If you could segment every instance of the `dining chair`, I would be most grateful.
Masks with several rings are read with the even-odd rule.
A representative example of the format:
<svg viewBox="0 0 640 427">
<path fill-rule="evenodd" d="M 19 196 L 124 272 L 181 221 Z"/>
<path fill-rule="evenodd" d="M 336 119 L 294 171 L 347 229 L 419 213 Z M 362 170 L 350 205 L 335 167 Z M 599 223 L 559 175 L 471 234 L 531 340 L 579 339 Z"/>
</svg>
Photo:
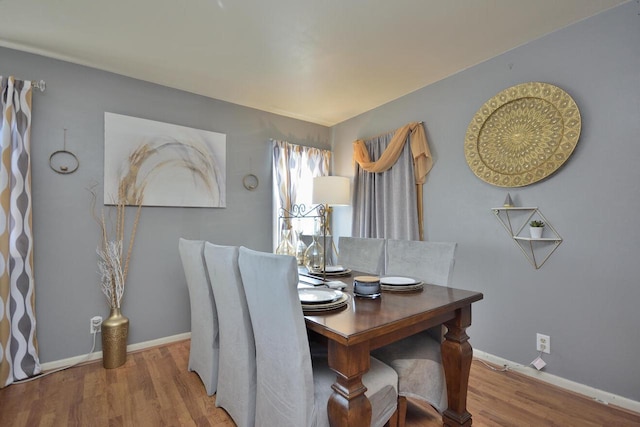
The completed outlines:
<svg viewBox="0 0 640 427">
<path fill-rule="evenodd" d="M 298 276 L 296 258 L 289 256 L 260 252 L 241 247 L 239 251 L 239 265 L 253 328 L 256 347 L 257 379 L 256 408 L 256 427 L 284 426 L 313 427 L 329 426 L 327 406 L 336 374 L 330 370 L 326 357 L 311 357 L 304 318 L 297 290 Z M 371 357 L 370 369 L 363 377 L 363 383 L 367 389 L 365 394 L 371 402 L 372 412 L 372 426 L 380 427 L 396 416 L 397 396 L 397 375 L 394 370 Z"/>
<path fill-rule="evenodd" d="M 447 408 L 446 382 L 441 357 L 441 345 L 443 337 L 443 325 L 430 330 L 422 332 L 386 346 L 372 352 L 374 356 L 395 369 L 399 377 L 398 421 L 399 427 L 404 427 L 407 407 L 407 397 L 418 399 L 428 403 L 441 413 Z M 421 280 L 426 283 L 442 286 L 450 286 L 457 243 L 398 240 L 390 240 L 386 241 L 386 258 L 385 275 L 410 276 Z"/>
<path fill-rule="evenodd" d="M 194 371 L 200 376 L 208 395 L 216 394 L 218 375 L 219 346 L 218 333 L 218 318 L 214 299 L 207 272 L 205 268 L 204 253 L 204 241 L 192 240 L 179 238 L 179 251 L 185 275 L 190 301 L 191 329 L 191 335 L 188 371 Z"/>
<path fill-rule="evenodd" d="M 386 243 L 386 256 L 385 275 L 409 275 L 420 279 L 427 283 L 442 286 L 449 286 L 451 281 L 455 258 L 455 253 L 457 244 L 452 242 L 442 242 L 399 240 L 388 239 Z"/>
<path fill-rule="evenodd" d="M 385 239 L 348 237 L 340 236 L 338 247 L 339 251 L 338 258 L 338 264 L 355 271 L 380 275 L 384 269 Z"/>
<path fill-rule="evenodd" d="M 208 242 L 205 244 L 204 255 L 218 312 L 220 350 L 219 355 L 219 372 L 215 405 L 225 409 L 238 427 L 253 427 L 255 423 L 256 387 L 256 362 L 254 336 L 238 264 L 239 247 L 213 245 Z"/>
</svg>

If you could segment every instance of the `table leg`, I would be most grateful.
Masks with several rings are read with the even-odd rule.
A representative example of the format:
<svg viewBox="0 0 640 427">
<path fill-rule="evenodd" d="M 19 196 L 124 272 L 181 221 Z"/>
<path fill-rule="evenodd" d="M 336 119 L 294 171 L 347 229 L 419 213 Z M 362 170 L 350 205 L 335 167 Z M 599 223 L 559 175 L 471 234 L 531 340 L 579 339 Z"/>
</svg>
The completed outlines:
<svg viewBox="0 0 640 427">
<path fill-rule="evenodd" d="M 332 386 L 333 392 L 328 401 L 328 411 L 330 426 L 337 427 L 370 426 L 371 416 L 372 416 L 371 405 L 365 394 L 366 388 L 362 382 L 362 376 L 369 370 L 370 366 L 368 343 L 363 343 L 353 346 L 345 346 L 330 340 L 328 344 L 328 359 L 330 368 L 337 374 L 336 382 Z"/>
<path fill-rule="evenodd" d="M 448 403 L 448 407 L 443 414 L 443 427 L 472 426 L 472 415 L 466 410 L 466 403 L 469 377 L 472 358 L 472 348 L 468 341 L 469 337 L 466 333 L 466 328 L 471 325 L 471 305 L 456 310 L 456 317 L 444 324 L 448 329 L 442 347 L 442 360 L 446 379 Z"/>
</svg>

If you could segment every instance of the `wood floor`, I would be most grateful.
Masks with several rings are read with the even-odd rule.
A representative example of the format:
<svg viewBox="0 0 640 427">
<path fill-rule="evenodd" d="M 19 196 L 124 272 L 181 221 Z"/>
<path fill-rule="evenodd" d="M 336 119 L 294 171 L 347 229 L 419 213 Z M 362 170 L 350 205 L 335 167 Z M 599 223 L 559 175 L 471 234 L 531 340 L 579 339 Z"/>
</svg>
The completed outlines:
<svg viewBox="0 0 640 427">
<path fill-rule="evenodd" d="M 187 371 L 189 340 L 129 354 L 125 366 L 107 371 L 97 362 L 59 372 L 27 383 L 12 385 L 0 390 L 0 426 L 22 427 L 45 426 L 221 426 L 235 426 L 225 411 L 215 407 L 215 397 L 208 397 L 197 375 Z M 472 365 L 467 409 L 473 414 L 474 426 L 602 426 L 613 427 L 640 426 L 640 415 L 598 403 L 512 372 L 501 373 L 492 371 L 476 360 Z M 430 408 L 410 403 L 406 427 L 421 427 L 442 426 L 439 416 Z"/>
</svg>

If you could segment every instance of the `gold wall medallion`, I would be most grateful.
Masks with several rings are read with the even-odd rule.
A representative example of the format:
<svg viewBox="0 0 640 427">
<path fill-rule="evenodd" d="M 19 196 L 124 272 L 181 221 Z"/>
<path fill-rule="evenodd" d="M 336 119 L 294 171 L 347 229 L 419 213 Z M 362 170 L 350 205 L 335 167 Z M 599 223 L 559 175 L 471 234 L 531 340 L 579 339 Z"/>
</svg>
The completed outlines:
<svg viewBox="0 0 640 427">
<path fill-rule="evenodd" d="M 530 82 L 514 86 L 502 91 L 488 101 L 476 112 L 467 129 L 464 146 L 466 160 L 470 168 L 477 177 L 490 184 L 502 187 L 521 187 L 540 181 L 555 172 L 569 157 L 577 144 L 581 129 L 581 117 L 575 101 L 563 90 L 553 85 L 537 82 Z"/>
</svg>

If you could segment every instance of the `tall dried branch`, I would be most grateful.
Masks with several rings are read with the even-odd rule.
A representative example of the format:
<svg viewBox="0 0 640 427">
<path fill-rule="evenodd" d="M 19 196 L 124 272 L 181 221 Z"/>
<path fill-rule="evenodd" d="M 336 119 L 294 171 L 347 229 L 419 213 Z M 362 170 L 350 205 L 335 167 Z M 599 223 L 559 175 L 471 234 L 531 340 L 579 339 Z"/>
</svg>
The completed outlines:
<svg viewBox="0 0 640 427">
<path fill-rule="evenodd" d="M 90 192 L 92 196 L 91 207 L 91 214 L 100 227 L 101 235 L 101 243 L 97 249 L 99 258 L 98 267 L 101 278 L 101 288 L 111 308 L 120 308 L 121 301 L 124 294 L 125 287 L 131 256 L 141 212 L 142 200 L 139 200 L 125 256 L 123 251 L 125 236 L 125 224 L 126 208 L 124 200 L 120 196 L 114 208 L 116 214 L 115 221 L 115 230 L 109 227 L 109 223 L 104 207 L 101 211 L 99 217 L 96 211 L 96 202 L 97 196 L 95 190 L 91 187 Z M 114 238 L 110 238 L 110 229 L 115 232 Z"/>
</svg>

